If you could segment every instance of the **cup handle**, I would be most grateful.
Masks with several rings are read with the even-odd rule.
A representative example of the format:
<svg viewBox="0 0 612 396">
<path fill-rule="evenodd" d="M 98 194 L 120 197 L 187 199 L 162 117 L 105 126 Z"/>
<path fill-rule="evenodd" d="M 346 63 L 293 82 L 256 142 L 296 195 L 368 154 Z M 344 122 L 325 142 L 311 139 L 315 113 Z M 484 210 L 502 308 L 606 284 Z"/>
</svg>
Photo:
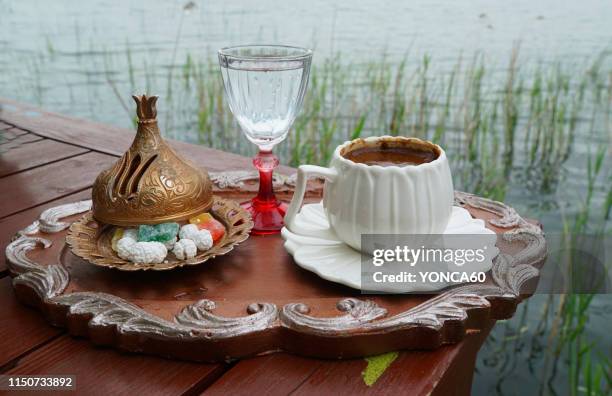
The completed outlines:
<svg viewBox="0 0 612 396">
<path fill-rule="evenodd" d="M 288 230 L 294 233 L 306 236 L 320 237 L 322 232 L 328 231 L 332 232 L 330 228 L 319 230 L 307 229 L 295 223 L 296 217 L 301 208 L 306 190 L 307 181 L 310 176 L 317 176 L 322 177 L 331 182 L 333 182 L 337 176 L 337 171 L 331 168 L 327 168 L 313 165 L 302 165 L 298 167 L 296 186 L 292 200 L 286 212 L 284 220 L 286 226 Z"/>
</svg>

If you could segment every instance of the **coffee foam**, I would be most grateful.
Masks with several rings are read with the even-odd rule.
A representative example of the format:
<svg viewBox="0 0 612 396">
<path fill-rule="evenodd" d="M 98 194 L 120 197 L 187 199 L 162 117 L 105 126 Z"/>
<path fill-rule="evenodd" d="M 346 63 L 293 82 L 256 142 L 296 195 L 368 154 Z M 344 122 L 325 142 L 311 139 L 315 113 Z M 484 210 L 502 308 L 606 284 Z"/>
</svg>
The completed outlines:
<svg viewBox="0 0 612 396">
<path fill-rule="evenodd" d="M 362 148 L 374 148 L 379 147 L 383 149 L 386 148 L 398 147 L 405 148 L 417 151 L 423 151 L 432 153 L 436 156 L 432 159 L 435 160 L 439 158 L 441 154 L 440 148 L 436 145 L 428 141 L 416 138 L 403 137 L 400 136 L 396 137 L 383 137 L 376 140 L 368 140 L 361 138 L 356 139 L 350 142 L 340 150 L 340 155 L 344 158 L 349 153 L 354 150 Z"/>
</svg>

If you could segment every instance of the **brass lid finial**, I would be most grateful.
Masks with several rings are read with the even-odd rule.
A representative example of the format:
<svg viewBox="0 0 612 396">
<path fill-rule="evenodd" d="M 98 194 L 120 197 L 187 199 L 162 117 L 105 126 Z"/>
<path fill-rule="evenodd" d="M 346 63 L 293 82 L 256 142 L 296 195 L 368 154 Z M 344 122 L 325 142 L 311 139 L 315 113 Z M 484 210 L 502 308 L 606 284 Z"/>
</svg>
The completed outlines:
<svg viewBox="0 0 612 396">
<path fill-rule="evenodd" d="M 136 95 L 132 95 L 132 96 L 136 103 L 137 107 L 137 115 L 140 121 L 146 121 L 155 120 L 157 115 L 156 104 L 158 98 L 159 97 L 155 95 L 151 96 L 144 94 L 140 96 Z"/>
</svg>

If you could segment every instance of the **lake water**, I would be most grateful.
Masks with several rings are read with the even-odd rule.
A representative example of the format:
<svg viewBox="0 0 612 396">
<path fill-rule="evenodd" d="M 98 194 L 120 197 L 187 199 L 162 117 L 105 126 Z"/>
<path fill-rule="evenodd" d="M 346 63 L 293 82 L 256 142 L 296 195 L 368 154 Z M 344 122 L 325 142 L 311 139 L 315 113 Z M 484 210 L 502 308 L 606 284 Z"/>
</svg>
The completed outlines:
<svg viewBox="0 0 612 396">
<path fill-rule="evenodd" d="M 432 74 L 448 74 L 460 56 L 471 57 L 479 51 L 488 66 L 501 73 L 506 67 L 513 47 L 520 43 L 520 62 L 523 68 L 550 67 L 559 63 L 568 69 L 585 70 L 600 53 L 612 50 L 612 0 L 561 1 L 557 0 L 469 1 L 414 0 L 410 1 L 286 1 L 260 0 L 214 1 L 187 3 L 183 1 L 112 1 L 108 0 L 22 1 L 0 0 L 0 96 L 36 104 L 53 111 L 126 127 L 132 127 L 130 95 L 135 90 L 161 94 L 159 115 L 164 116 L 164 95 L 169 74 L 179 74 L 178 66 L 189 56 L 198 61 L 215 60 L 217 48 L 231 45 L 251 43 L 282 43 L 315 48 L 315 65 L 340 54 L 345 64 L 358 65 L 378 61 L 420 63 L 425 52 L 431 56 Z M 534 296 L 513 319 L 497 325 L 480 355 L 474 389 L 480 393 L 518 394 L 535 392 L 543 381 L 538 369 L 543 365 L 542 354 L 534 353 L 534 346 L 546 339 L 535 329 L 547 304 L 548 296 Z M 578 211 L 586 189 L 586 157 L 600 144 L 607 145 L 605 173 L 595 185 L 593 205 L 598 211 L 604 205 L 610 181 L 610 124 L 598 124 L 595 131 L 580 130 L 564 173 L 564 179 L 557 189 L 544 195 L 520 181 L 510 180 L 506 200 L 521 212 L 541 220 L 549 233 L 560 232 L 563 226 L 560 214 L 571 215 Z M 607 331 L 612 315 L 610 295 L 595 297 L 586 334 L 605 353 L 612 356 L 612 341 Z M 165 133 L 176 138 L 193 140 L 192 122 L 177 123 Z M 554 388 L 560 394 L 567 393 L 561 367 Z M 608 57 L 603 70 L 612 70 Z M 531 361 L 528 368 L 522 361 Z"/>
<path fill-rule="evenodd" d="M 612 29 L 609 18 L 612 13 L 612 2 L 604 0 L 588 0 L 573 2 L 551 0 L 499 2 L 480 0 L 470 2 L 430 0 L 402 1 L 285 1 L 275 0 L 243 1 L 199 1 L 189 10 L 184 10 L 185 1 L 112 1 L 108 0 L 20 1 L 0 0 L 0 84 L 2 95 L 33 103 L 39 103 L 52 110 L 116 124 L 130 125 L 107 79 L 115 80 L 122 95 L 129 79 L 125 48 L 130 47 L 137 87 L 146 88 L 145 71 L 164 75 L 167 67 L 185 59 L 188 53 L 200 59 L 215 58 L 217 48 L 230 45 L 259 42 L 279 42 L 315 48 L 315 63 L 339 51 L 345 57 L 358 62 L 375 60 L 385 53 L 389 59 L 401 60 L 406 55 L 409 62 L 419 62 L 423 53 L 429 53 L 437 67 L 450 69 L 461 53 L 471 56 L 475 51 L 483 51 L 489 63 L 504 67 L 515 43 L 521 41 L 521 59 L 531 62 L 551 62 L 561 60 L 570 64 L 580 64 L 612 45 Z"/>
</svg>

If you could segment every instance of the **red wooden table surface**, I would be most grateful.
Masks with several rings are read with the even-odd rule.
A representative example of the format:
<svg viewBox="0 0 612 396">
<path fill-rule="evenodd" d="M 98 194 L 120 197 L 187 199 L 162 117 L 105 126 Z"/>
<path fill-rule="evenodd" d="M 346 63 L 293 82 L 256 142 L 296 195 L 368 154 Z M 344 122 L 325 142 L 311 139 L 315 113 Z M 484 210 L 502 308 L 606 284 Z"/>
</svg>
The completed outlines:
<svg viewBox="0 0 612 396">
<path fill-rule="evenodd" d="M 96 175 L 111 163 L 127 149 L 134 135 L 132 131 L 58 115 L 0 98 L 0 255 L 0 294 L 3 302 L 0 306 L 0 374 L 53 374 L 76 375 L 77 394 L 261 394 L 359 394 L 364 393 L 387 394 L 469 394 L 476 355 L 493 323 L 484 331 L 468 335 L 461 343 L 426 352 L 402 352 L 380 379 L 371 387 L 366 386 L 361 375 L 367 364 L 364 359 L 341 361 L 314 360 L 285 354 L 277 354 L 220 364 L 202 364 L 169 360 L 156 357 L 129 354 L 93 346 L 89 341 L 71 337 L 62 330 L 49 326 L 36 310 L 20 305 L 14 296 L 4 258 L 4 250 L 15 232 L 31 223 L 46 208 L 87 198 Z M 246 157 L 179 142 L 172 142 L 173 147 L 197 164 L 211 171 L 250 169 L 251 160 Z M 280 172 L 288 174 L 292 169 L 280 166 Z"/>
</svg>

